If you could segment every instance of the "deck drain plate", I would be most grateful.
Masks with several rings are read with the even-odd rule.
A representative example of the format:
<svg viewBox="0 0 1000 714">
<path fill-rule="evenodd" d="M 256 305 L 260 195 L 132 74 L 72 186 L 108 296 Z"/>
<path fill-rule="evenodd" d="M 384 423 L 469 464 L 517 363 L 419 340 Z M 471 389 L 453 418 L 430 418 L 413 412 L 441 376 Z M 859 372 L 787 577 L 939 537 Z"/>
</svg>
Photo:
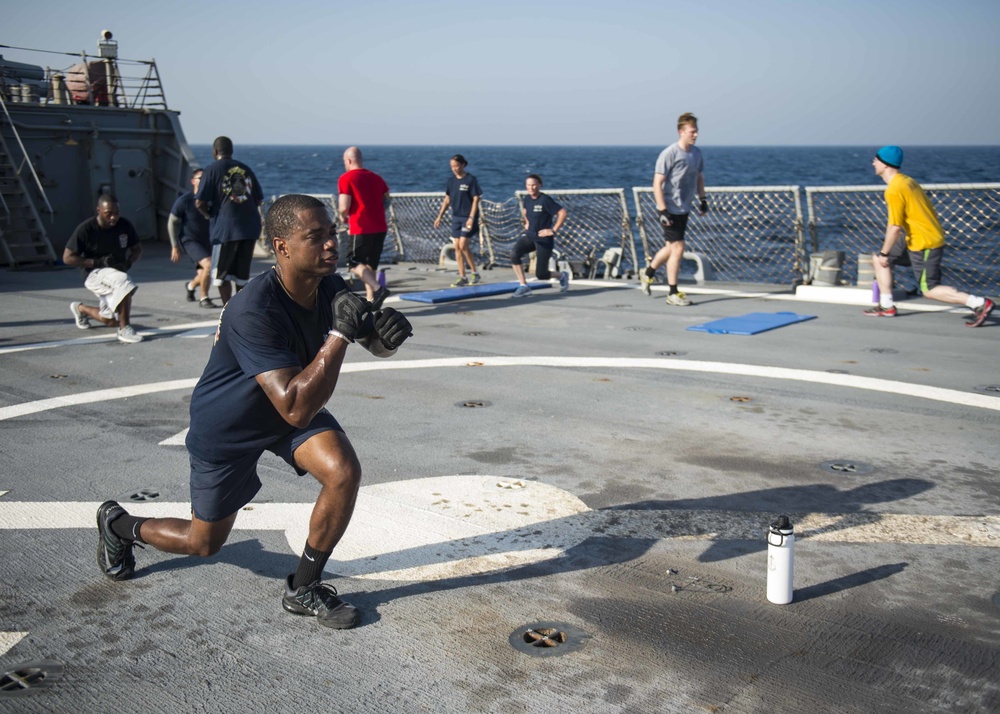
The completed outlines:
<svg viewBox="0 0 1000 714">
<path fill-rule="evenodd" d="M 683 356 L 688 353 L 684 351 L 668 350 L 664 350 L 654 353 L 658 356 Z"/>
<path fill-rule="evenodd" d="M 160 499 L 163 495 L 163 490 L 151 487 L 147 487 L 134 490 L 128 492 L 118 499 L 120 501 L 126 501 L 132 503 L 143 503 Z"/>
<path fill-rule="evenodd" d="M 894 354 L 898 354 L 898 350 L 891 348 L 868 348 L 864 350 L 866 352 L 880 354 L 885 354 L 889 355 Z"/>
<path fill-rule="evenodd" d="M 539 622 L 517 628 L 509 637 L 509 641 L 514 649 L 533 656 L 546 657 L 559 656 L 580 650 L 590 637 L 580 629 L 564 623 L 552 622 Z"/>
<path fill-rule="evenodd" d="M 627 331 L 649 331 L 653 328 L 645 326 L 626 326 L 624 329 Z"/>
<path fill-rule="evenodd" d="M 463 333 L 463 336 L 477 337 L 478 336 L 485 336 L 490 333 L 483 331 L 469 331 Z"/>
<path fill-rule="evenodd" d="M 849 474 L 855 474 L 860 475 L 872 473 L 876 468 L 870 464 L 848 459 L 839 459 L 821 463 L 821 468 L 826 471 L 840 475 Z"/>
<path fill-rule="evenodd" d="M 1000 384 L 995 384 L 993 385 L 983 385 L 974 387 L 975 391 L 992 395 L 1000 396 Z"/>
<path fill-rule="evenodd" d="M 455 402 L 455 406 L 467 408 L 479 408 L 492 406 L 491 402 L 483 400 L 467 400 L 463 401 Z"/>
<path fill-rule="evenodd" d="M 36 691 L 50 686 L 62 676 L 63 670 L 63 664 L 50 660 L 37 660 L 23 663 L 3 672 L 0 676 L 0 698 L 12 698 L 31 694 Z"/>
</svg>

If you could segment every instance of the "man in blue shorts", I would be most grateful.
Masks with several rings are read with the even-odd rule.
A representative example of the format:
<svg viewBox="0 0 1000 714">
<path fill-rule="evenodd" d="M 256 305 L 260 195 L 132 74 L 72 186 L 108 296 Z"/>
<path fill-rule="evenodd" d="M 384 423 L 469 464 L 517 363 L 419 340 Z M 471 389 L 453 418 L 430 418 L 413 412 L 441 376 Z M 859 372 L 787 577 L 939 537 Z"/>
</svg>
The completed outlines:
<svg viewBox="0 0 1000 714">
<path fill-rule="evenodd" d="M 700 149 L 695 146 L 698 135 L 697 117 L 690 113 L 684 113 L 678 119 L 678 141 L 662 151 L 657 160 L 654 170 L 653 192 L 666 245 L 655 254 L 651 263 L 640 275 L 641 290 L 647 295 L 651 295 L 651 287 L 656 270 L 665 263 L 668 288 L 666 304 L 676 306 L 688 306 L 692 303 L 678 288 L 679 272 L 685 246 L 684 241 L 689 214 L 697 194 L 699 201 L 699 215 L 705 215 L 708 209 L 703 174 L 704 164 Z"/>
<path fill-rule="evenodd" d="M 553 276 L 548 266 L 554 247 L 554 237 L 567 219 L 567 211 L 549 196 L 541 192 L 542 178 L 536 174 L 530 174 L 526 180 L 526 190 L 528 194 L 523 201 L 522 219 L 525 232 L 516 242 L 512 250 L 512 267 L 520 284 L 512 296 L 517 298 L 530 296 L 532 292 L 526 281 L 522 260 L 527 253 L 535 250 L 535 275 L 540 280 L 548 280 Z M 561 292 L 566 292 L 569 287 L 569 274 L 565 271 L 560 271 L 558 278 Z"/>
<path fill-rule="evenodd" d="M 192 303 L 195 299 L 194 294 L 196 288 L 200 288 L 200 306 L 204 308 L 213 308 L 217 307 L 208 295 L 211 278 L 211 259 L 212 249 L 209 232 L 211 223 L 194 206 L 194 197 L 198 190 L 203 171 L 199 168 L 194 170 L 191 177 L 192 190 L 179 196 L 172 207 L 168 221 L 168 232 L 172 246 L 170 260 L 175 263 L 180 261 L 182 248 L 198 268 L 191 282 L 185 282 L 186 300 Z"/>
<path fill-rule="evenodd" d="M 265 450 L 282 457 L 300 475 L 311 473 L 322 485 L 310 519 L 308 537 L 297 570 L 286 577 L 282 605 L 287 612 L 316 617 L 320 625 L 341 629 L 355 626 L 360 616 L 356 608 L 338 598 L 335 589 L 321 583 L 324 567 L 351 520 L 362 471 L 351 442 L 326 406 L 336 387 L 347 348 L 355 340 L 377 357 L 390 357 L 413 331 L 405 317 L 391 308 L 372 313 L 371 304 L 351 292 L 335 271 L 339 255 L 335 227 L 324 203 L 312 197 L 294 194 L 278 198 L 267 213 L 266 226 L 277 258 L 275 267 L 250 281 L 222 312 L 211 356 L 191 399 L 191 423 L 186 443 L 190 455 L 192 519 L 132 517 L 115 501 L 104 502 L 97 511 L 99 538 L 97 558 L 101 572 L 114 581 L 130 579 L 135 568 L 133 545 L 145 543 L 165 552 L 201 556 L 215 555 L 227 540 L 238 513 L 261 488 L 256 463 Z"/>
<path fill-rule="evenodd" d="M 210 234 L 212 245 L 213 284 L 218 288 L 224 307 L 232 295 L 231 281 L 238 292 L 249 280 L 254 247 L 261 234 L 261 207 L 263 203 L 263 193 L 255 174 L 249 166 L 232 158 L 234 144 L 228 137 L 220 136 L 213 143 L 214 160 L 204 171 L 199 189 L 195 196 L 195 206 L 210 222 Z"/>
</svg>

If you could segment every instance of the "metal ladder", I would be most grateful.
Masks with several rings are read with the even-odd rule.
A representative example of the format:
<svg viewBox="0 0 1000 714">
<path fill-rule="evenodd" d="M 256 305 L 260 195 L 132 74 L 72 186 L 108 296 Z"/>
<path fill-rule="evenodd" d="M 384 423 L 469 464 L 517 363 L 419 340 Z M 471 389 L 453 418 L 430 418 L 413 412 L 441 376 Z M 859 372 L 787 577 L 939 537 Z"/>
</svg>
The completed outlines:
<svg viewBox="0 0 1000 714">
<path fill-rule="evenodd" d="M 39 215 L 10 152 L 3 131 L 7 126 L 24 153 L 24 149 L 2 97 L 0 97 L 3 113 L 0 117 L 0 254 L 4 261 L 9 267 L 16 268 L 24 264 L 39 263 L 55 264 L 57 258 Z M 25 152 L 24 164 L 28 165 L 34 175 L 34 170 Z M 48 202 L 43 192 L 42 197 L 48 206 Z"/>
</svg>

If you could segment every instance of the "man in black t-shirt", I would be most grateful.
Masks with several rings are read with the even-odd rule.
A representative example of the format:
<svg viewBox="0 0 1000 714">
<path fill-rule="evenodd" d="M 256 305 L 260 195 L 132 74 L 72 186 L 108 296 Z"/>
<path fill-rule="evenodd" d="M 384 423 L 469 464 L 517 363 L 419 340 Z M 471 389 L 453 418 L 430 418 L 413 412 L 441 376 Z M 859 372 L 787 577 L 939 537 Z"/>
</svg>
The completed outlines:
<svg viewBox="0 0 1000 714">
<path fill-rule="evenodd" d="M 226 541 L 240 509 L 251 501 L 261 486 L 256 466 L 264 450 L 281 457 L 301 475 L 309 471 L 322 485 L 310 520 L 308 537 L 297 571 L 286 578 L 282 605 L 290 613 L 315 616 L 323 626 L 343 629 L 353 627 L 361 617 L 356 608 L 338 598 L 334 589 L 321 583 L 324 566 L 349 524 L 360 483 L 361 468 L 352 445 L 335 417 L 324 408 L 334 392 L 348 345 L 356 340 L 377 357 L 390 357 L 412 332 L 404 315 L 390 308 L 372 313 L 372 304 L 350 291 L 335 271 L 339 255 L 335 226 L 325 204 L 313 197 L 293 194 L 280 197 L 268 211 L 265 228 L 275 250 L 277 266 L 252 280 L 229 302 L 221 316 L 209 362 L 191 397 L 191 424 L 186 442 L 190 456 L 192 519 L 149 519 L 132 517 L 115 501 L 106 501 L 98 510 L 98 564 L 105 576 L 123 581 L 134 574 L 133 544 L 146 543 L 166 552 L 204 556 L 215 554 Z"/>
<path fill-rule="evenodd" d="M 70 309 L 78 329 L 91 329 L 90 319 L 96 320 L 108 326 L 118 325 L 118 340 L 124 343 L 138 343 L 144 338 L 137 334 L 130 322 L 132 296 L 138 288 L 128 275 L 128 270 L 140 258 L 142 251 L 138 236 L 132 224 L 120 215 L 120 205 L 113 195 L 105 194 L 99 198 L 95 216 L 81 223 L 74 231 L 64 248 L 63 261 L 66 265 L 80 268 L 85 281 L 85 287 L 99 298 L 98 307 L 92 307 L 77 301 L 71 302 Z"/>
<path fill-rule="evenodd" d="M 192 172 L 191 180 L 192 190 L 179 196 L 172 207 L 168 221 L 168 231 L 172 247 L 170 260 L 175 263 L 180 261 L 182 249 L 197 266 L 194 278 L 189 282 L 185 282 L 185 294 L 188 302 L 193 302 L 195 289 L 200 288 L 200 306 L 204 308 L 213 308 L 217 307 L 208 295 L 211 282 L 211 263 L 212 249 L 209 232 L 210 222 L 195 207 L 194 196 L 198 192 L 203 170 L 199 168 Z"/>
</svg>

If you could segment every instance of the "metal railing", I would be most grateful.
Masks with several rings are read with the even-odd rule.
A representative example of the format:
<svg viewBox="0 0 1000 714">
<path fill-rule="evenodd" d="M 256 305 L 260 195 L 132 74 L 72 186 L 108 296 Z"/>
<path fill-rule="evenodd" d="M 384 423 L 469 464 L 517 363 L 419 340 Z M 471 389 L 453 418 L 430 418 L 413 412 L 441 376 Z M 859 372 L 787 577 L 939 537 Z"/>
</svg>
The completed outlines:
<svg viewBox="0 0 1000 714">
<path fill-rule="evenodd" d="M 54 211 L 43 186 L 18 132 L 15 124 L 9 113 L 5 100 L 0 95 L 0 104 L 7 124 L 21 151 L 22 159 L 19 166 L 14 165 L 13 158 L 5 148 L 4 152 L 14 168 L 16 174 L 20 179 L 24 166 L 28 167 L 36 188 L 50 216 L 54 216 Z M 34 213 L 34 201 L 29 202 Z M 41 226 L 40 218 L 36 216 Z"/>
<path fill-rule="evenodd" d="M 1000 183 L 977 184 L 929 184 L 922 187 L 936 210 L 946 236 L 946 248 L 943 261 L 943 282 L 960 290 L 990 294 L 1000 285 Z M 805 191 L 808 210 L 809 251 L 813 252 L 838 249 L 846 253 L 841 278 L 852 283 L 857 281 L 859 254 L 869 255 L 881 248 L 887 224 L 887 212 L 883 196 L 886 186 L 860 186 L 807 187 Z M 893 272 L 898 283 L 911 290 L 916 289 L 916 281 L 907 269 L 899 269 Z"/>
<path fill-rule="evenodd" d="M 756 186 L 752 187 L 707 187 L 709 211 L 705 216 L 698 216 L 696 211 L 691 212 L 685 237 L 686 251 L 699 253 L 710 261 L 717 280 L 732 282 L 755 282 L 791 284 L 804 277 L 809 262 L 805 248 L 800 194 L 798 186 Z M 646 264 L 650 263 L 658 250 L 665 245 L 652 188 L 633 187 L 636 220 Z"/>
<path fill-rule="evenodd" d="M 715 280 L 793 285 L 809 279 L 809 255 L 824 250 L 845 251 L 842 282 L 852 283 L 857 281 L 857 254 L 877 251 L 884 235 L 887 213 L 882 195 L 884 186 L 831 186 L 806 188 L 808 222 L 804 218 L 800 187 L 793 186 L 707 187 L 709 211 L 704 217 L 692 212 L 686 235 L 686 250 L 709 260 Z M 636 239 L 622 189 L 563 190 L 546 192 L 567 208 L 568 220 L 555 242 L 563 260 L 591 262 L 609 247 L 622 248 L 621 276 L 648 264 L 664 243 L 651 187 L 633 187 Z M 948 236 L 944 261 L 945 281 L 960 289 L 992 294 L 1000 283 L 1000 184 L 932 184 L 923 187 L 937 210 Z M 436 230 L 433 225 L 445 193 L 394 193 L 387 214 L 391 240 L 384 253 L 385 261 L 402 260 L 438 264 L 451 242 L 449 212 Z M 523 191 L 504 202 L 481 201 L 480 239 L 470 245 L 478 265 L 508 265 L 512 245 L 523 231 L 521 219 Z M 336 216 L 336 195 L 313 194 L 327 203 Z M 905 287 L 913 283 L 907 270 L 897 270 L 897 278 Z"/>
</svg>

